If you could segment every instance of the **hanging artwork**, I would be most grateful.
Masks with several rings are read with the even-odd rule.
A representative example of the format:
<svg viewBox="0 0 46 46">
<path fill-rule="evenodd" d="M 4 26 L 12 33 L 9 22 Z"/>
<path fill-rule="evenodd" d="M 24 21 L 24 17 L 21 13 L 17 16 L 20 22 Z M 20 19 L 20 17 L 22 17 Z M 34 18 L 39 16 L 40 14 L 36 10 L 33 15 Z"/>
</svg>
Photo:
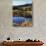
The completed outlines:
<svg viewBox="0 0 46 46">
<path fill-rule="evenodd" d="M 12 13 L 13 25 L 15 27 L 32 27 L 32 0 L 13 0 L 12 3 Z"/>
</svg>

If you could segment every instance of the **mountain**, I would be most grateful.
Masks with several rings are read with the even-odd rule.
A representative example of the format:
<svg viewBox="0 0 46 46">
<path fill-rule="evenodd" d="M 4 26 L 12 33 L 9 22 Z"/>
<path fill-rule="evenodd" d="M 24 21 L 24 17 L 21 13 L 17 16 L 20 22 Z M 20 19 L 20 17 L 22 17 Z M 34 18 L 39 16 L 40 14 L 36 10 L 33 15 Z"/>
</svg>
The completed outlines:
<svg viewBox="0 0 46 46">
<path fill-rule="evenodd" d="M 14 6 L 13 5 L 13 9 L 23 7 L 32 6 L 32 4 L 23 4 L 25 5 Z"/>
</svg>

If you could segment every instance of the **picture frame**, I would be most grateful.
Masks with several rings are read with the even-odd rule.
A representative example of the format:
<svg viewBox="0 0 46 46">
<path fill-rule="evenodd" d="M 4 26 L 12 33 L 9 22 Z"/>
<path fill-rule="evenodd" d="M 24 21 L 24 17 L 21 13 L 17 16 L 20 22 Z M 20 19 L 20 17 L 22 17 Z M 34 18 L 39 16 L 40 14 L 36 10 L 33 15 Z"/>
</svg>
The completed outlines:
<svg viewBox="0 0 46 46">
<path fill-rule="evenodd" d="M 13 25 L 12 23 L 13 27 L 32 27 L 32 23 L 33 25 L 32 20 L 33 17 L 32 12 L 33 12 L 32 7 L 32 3 L 33 5 L 32 0 L 13 0 L 12 5 L 12 12 L 13 10 L 12 14 L 13 20 Z"/>
</svg>

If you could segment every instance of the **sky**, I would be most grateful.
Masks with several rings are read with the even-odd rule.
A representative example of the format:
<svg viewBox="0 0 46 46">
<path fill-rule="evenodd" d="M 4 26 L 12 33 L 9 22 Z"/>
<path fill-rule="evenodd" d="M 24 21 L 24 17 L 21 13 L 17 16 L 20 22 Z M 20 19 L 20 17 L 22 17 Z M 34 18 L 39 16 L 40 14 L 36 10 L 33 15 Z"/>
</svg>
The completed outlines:
<svg viewBox="0 0 46 46">
<path fill-rule="evenodd" d="M 21 5 L 29 3 L 32 3 L 32 0 L 12 0 L 12 5 L 16 5 L 14 6 Z"/>
</svg>

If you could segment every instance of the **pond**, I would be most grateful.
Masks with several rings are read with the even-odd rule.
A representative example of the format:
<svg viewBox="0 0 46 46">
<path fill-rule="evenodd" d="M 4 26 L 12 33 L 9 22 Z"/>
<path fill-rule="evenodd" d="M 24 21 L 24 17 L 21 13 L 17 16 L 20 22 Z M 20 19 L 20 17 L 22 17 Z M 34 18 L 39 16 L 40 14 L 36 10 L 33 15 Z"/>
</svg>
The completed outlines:
<svg viewBox="0 0 46 46">
<path fill-rule="evenodd" d="M 28 18 L 22 17 L 15 16 L 14 18 L 13 16 L 13 23 L 20 24 L 24 22 L 32 21 L 32 18 Z"/>
</svg>

